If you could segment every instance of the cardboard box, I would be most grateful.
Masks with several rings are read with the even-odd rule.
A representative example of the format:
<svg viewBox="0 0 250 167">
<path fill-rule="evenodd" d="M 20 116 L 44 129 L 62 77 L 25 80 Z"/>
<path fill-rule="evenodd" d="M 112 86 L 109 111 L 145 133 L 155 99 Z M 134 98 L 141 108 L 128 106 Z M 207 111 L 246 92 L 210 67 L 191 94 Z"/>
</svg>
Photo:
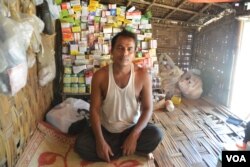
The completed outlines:
<svg viewBox="0 0 250 167">
<path fill-rule="evenodd" d="M 154 49 L 158 48 L 157 47 L 157 40 L 150 40 L 149 43 L 149 48 Z"/>
<path fill-rule="evenodd" d="M 61 28 L 70 28 L 70 26 L 71 28 L 70 23 L 65 22 L 61 22 Z"/>
<path fill-rule="evenodd" d="M 87 6 L 82 6 L 82 16 L 88 17 L 87 16 L 89 15 L 88 8 Z"/>
<path fill-rule="evenodd" d="M 66 28 L 62 28 L 62 33 L 71 33 L 72 32 L 70 27 Z"/>
<path fill-rule="evenodd" d="M 122 31 L 122 29 L 120 28 L 113 27 L 113 34 L 114 34 L 118 33 Z"/>
<path fill-rule="evenodd" d="M 72 32 L 81 32 L 81 27 L 79 26 L 76 26 L 72 27 Z"/>
<path fill-rule="evenodd" d="M 100 22 L 102 23 L 106 23 L 107 21 L 107 17 L 101 17 Z"/>
<path fill-rule="evenodd" d="M 116 17 L 112 16 L 107 16 L 107 23 L 115 23 L 116 21 Z"/>
<path fill-rule="evenodd" d="M 97 16 L 101 17 L 102 13 L 102 10 L 98 8 L 99 9 L 96 9 L 95 17 L 96 16 Z"/>
<path fill-rule="evenodd" d="M 96 16 L 93 16 L 89 15 L 88 18 L 88 24 L 92 25 L 93 23 L 94 25 L 94 17 Z"/>
<path fill-rule="evenodd" d="M 73 6 L 73 9 L 75 12 L 80 11 L 82 10 L 82 6 L 80 5 L 77 5 Z"/>
<path fill-rule="evenodd" d="M 126 12 L 126 19 L 141 19 L 141 11 L 134 11 L 132 12 Z"/>
<path fill-rule="evenodd" d="M 71 7 L 69 10 L 68 8 L 68 13 L 69 15 L 73 15 L 74 13 L 74 11 Z"/>
<path fill-rule="evenodd" d="M 70 2 L 63 2 L 61 5 L 61 9 L 66 10 L 71 8 Z"/>
<path fill-rule="evenodd" d="M 108 44 L 103 44 L 102 47 L 102 53 L 105 54 L 109 54 L 109 48 Z"/>
<path fill-rule="evenodd" d="M 81 38 L 80 33 L 73 33 L 74 35 L 74 41 L 77 42 L 81 40 Z"/>
<path fill-rule="evenodd" d="M 70 53 L 71 55 L 75 55 L 79 54 L 78 45 L 79 44 L 70 44 Z"/>
<path fill-rule="evenodd" d="M 70 3 L 70 4 L 72 7 L 77 6 L 81 6 L 80 0 L 71 0 Z"/>
<path fill-rule="evenodd" d="M 63 41 L 67 42 L 74 41 L 74 38 L 73 33 L 62 33 L 63 39 Z"/>
<path fill-rule="evenodd" d="M 116 9 L 116 4 L 109 4 L 108 7 L 108 9 L 112 10 L 110 9 Z"/>
<path fill-rule="evenodd" d="M 111 34 L 107 33 L 104 33 L 104 40 L 110 40 L 111 38 Z"/>
<path fill-rule="evenodd" d="M 144 33 L 145 37 L 145 38 L 149 39 L 147 38 L 151 39 L 152 37 L 152 33 Z"/>
<path fill-rule="evenodd" d="M 149 49 L 150 58 L 151 57 L 156 57 L 157 55 L 156 49 Z"/>
<path fill-rule="evenodd" d="M 141 48 L 144 49 L 148 49 L 149 48 L 148 43 L 149 42 L 143 41 L 141 43 Z"/>
<path fill-rule="evenodd" d="M 116 9 L 110 9 L 110 15 L 112 16 L 116 16 Z"/>
<path fill-rule="evenodd" d="M 88 28 L 89 33 L 94 33 L 95 32 L 95 28 L 94 25 L 89 25 Z"/>
<path fill-rule="evenodd" d="M 142 41 L 144 40 L 145 36 L 141 34 L 137 34 L 137 40 Z"/>
<path fill-rule="evenodd" d="M 110 33 L 111 35 L 112 31 L 112 26 L 104 26 L 103 29 L 103 33 L 105 34 Z M 104 36 L 105 36 L 105 35 L 104 34 Z"/>
</svg>

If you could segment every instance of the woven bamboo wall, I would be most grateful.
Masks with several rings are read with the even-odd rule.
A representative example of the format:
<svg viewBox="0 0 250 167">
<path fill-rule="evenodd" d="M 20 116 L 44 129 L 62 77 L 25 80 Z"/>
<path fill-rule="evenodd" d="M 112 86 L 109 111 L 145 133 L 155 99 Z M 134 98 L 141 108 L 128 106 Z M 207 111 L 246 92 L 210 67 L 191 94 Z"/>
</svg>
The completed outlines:
<svg viewBox="0 0 250 167">
<path fill-rule="evenodd" d="M 192 58 L 192 67 L 200 69 L 202 73 L 204 93 L 212 97 L 219 102 L 224 105 L 228 106 L 230 89 L 233 61 L 236 52 L 238 25 L 238 23 L 233 17 L 229 16 L 218 22 L 211 24 L 195 34 L 194 45 L 194 54 Z"/>
<path fill-rule="evenodd" d="M 36 122 L 43 119 L 45 113 L 49 108 L 51 104 L 53 97 L 53 87 L 51 83 L 44 87 L 40 87 L 38 84 L 37 70 L 37 66 L 35 64 L 29 71 L 27 85 L 20 91 L 14 96 L 7 96 L 0 94 L 0 166 L 7 166 L 11 167 L 15 165 L 17 160 L 19 156 L 22 152 L 30 138 L 33 132 L 36 127 Z"/>
<path fill-rule="evenodd" d="M 174 27 L 158 24 L 153 24 L 153 38 L 157 39 L 158 46 L 157 47 L 157 53 L 158 57 L 161 53 L 165 53 L 172 58 L 172 59 L 182 70 L 187 71 L 190 67 L 191 64 L 192 50 L 194 30 L 189 28 L 184 28 L 178 27 L 172 26 Z"/>
</svg>

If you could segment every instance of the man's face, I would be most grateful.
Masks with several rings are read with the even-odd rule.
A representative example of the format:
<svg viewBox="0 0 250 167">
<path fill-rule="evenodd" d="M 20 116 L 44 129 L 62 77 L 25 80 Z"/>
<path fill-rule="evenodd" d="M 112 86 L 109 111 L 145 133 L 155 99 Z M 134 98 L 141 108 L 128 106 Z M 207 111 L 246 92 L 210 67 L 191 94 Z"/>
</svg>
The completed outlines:
<svg viewBox="0 0 250 167">
<path fill-rule="evenodd" d="M 133 38 L 126 37 L 120 36 L 117 40 L 113 49 L 112 50 L 113 62 L 122 66 L 130 65 L 133 59 L 134 59 L 135 53 L 135 43 L 133 39 Z"/>
</svg>

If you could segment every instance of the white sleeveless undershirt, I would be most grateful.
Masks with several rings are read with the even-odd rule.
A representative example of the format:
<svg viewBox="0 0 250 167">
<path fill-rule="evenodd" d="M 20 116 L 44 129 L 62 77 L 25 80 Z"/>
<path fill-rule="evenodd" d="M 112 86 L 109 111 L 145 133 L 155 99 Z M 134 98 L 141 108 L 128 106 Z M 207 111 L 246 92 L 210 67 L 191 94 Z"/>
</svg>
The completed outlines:
<svg viewBox="0 0 250 167">
<path fill-rule="evenodd" d="M 139 106 L 139 105 L 136 99 L 135 90 L 134 80 L 135 76 L 134 70 L 134 66 L 132 63 L 131 67 L 131 71 L 130 76 L 128 83 L 125 88 L 120 88 L 115 82 L 113 74 L 113 64 L 109 64 L 109 81 L 108 88 L 105 100 L 103 101 L 101 115 L 100 113 L 101 122 L 102 126 L 103 126 L 110 132 L 115 133 L 119 133 L 132 126 L 137 123 L 138 120 L 140 115 Z"/>
</svg>

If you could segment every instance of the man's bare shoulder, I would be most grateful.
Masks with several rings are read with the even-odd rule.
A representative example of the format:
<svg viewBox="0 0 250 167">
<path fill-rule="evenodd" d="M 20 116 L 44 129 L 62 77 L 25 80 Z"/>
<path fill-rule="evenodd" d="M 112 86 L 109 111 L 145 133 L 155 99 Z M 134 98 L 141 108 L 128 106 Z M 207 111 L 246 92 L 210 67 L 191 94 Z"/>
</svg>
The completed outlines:
<svg viewBox="0 0 250 167">
<path fill-rule="evenodd" d="M 108 73 L 108 66 L 104 66 L 106 67 L 103 67 L 98 70 L 94 73 L 94 77 L 97 78 L 95 77 L 99 78 L 102 78 L 107 77 Z"/>
</svg>

